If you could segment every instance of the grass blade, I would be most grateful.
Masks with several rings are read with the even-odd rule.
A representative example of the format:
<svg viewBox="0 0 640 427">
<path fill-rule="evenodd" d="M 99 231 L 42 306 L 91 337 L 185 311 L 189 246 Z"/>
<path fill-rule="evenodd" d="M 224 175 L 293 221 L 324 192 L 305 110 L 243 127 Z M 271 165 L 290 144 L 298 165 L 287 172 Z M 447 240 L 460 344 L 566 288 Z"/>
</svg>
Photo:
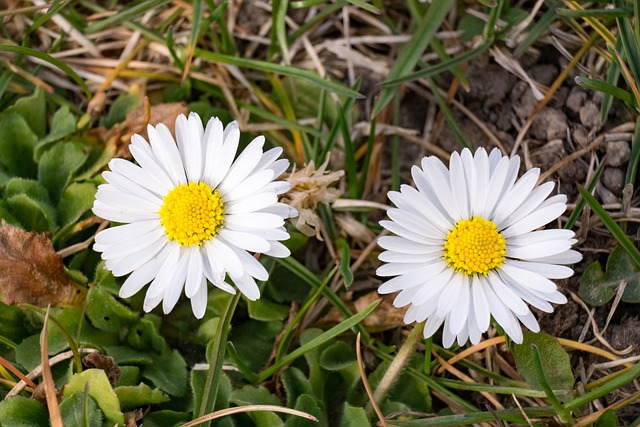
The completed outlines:
<svg viewBox="0 0 640 427">
<path fill-rule="evenodd" d="M 112 26 L 116 26 L 124 21 L 130 20 L 150 10 L 161 6 L 166 3 L 169 3 L 169 0 L 147 0 L 128 8 L 126 8 L 115 14 L 88 26 L 84 30 L 84 34 L 88 35 L 108 28 Z"/>
<path fill-rule="evenodd" d="M 194 52 L 194 56 L 199 57 L 205 60 L 220 63 L 238 66 L 270 73 L 274 73 L 303 79 L 315 84 L 322 88 L 338 94 L 353 98 L 363 98 L 363 95 L 353 90 L 323 78 L 317 74 L 309 71 L 287 66 L 275 64 L 269 62 L 244 58 L 211 52 L 202 49 L 196 48 Z"/>
<path fill-rule="evenodd" d="M 0 44 L 0 51 L 11 52 L 35 57 L 40 59 L 53 65 L 69 75 L 69 77 L 77 83 L 82 89 L 89 100 L 91 99 L 92 95 L 87 85 L 81 77 L 65 63 L 45 53 L 28 47 Z"/>
<path fill-rule="evenodd" d="M 574 210 L 570 216 L 564 228 L 567 229 L 572 229 L 583 210 L 586 203 L 584 199 L 581 196 L 578 201 Z M 606 164 L 606 162 L 602 162 L 595 172 L 595 173 L 586 190 L 591 194 L 594 190 L 598 182 Z"/>
<path fill-rule="evenodd" d="M 637 172 L 638 163 L 640 158 L 640 118 L 637 118 L 636 126 L 632 141 L 631 153 L 626 175 L 625 185 L 634 184 Z"/>
<path fill-rule="evenodd" d="M 401 78 L 411 72 L 415 66 L 437 30 L 446 16 L 453 2 L 452 0 L 441 0 L 432 3 L 419 26 L 415 31 L 414 35 L 404 48 L 395 62 L 388 76 L 388 81 Z M 396 92 L 395 88 L 387 87 L 382 90 L 378 100 L 375 105 L 372 112 L 372 117 L 376 117 L 387 105 L 393 98 Z"/>
<path fill-rule="evenodd" d="M 640 251 L 636 248 L 634 244 L 594 197 L 585 189 L 581 186 L 577 187 L 586 202 L 601 220 L 620 244 L 628 253 L 632 257 L 636 263 L 640 266 Z"/>
<path fill-rule="evenodd" d="M 356 325 L 369 315 L 377 307 L 381 300 L 374 302 L 361 312 L 356 314 L 318 336 L 302 346 L 285 356 L 280 360 L 267 368 L 259 374 L 259 382 L 263 382 L 284 367 L 291 363 L 296 359 L 312 349 L 316 348 L 325 343 L 332 340 Z"/>
</svg>

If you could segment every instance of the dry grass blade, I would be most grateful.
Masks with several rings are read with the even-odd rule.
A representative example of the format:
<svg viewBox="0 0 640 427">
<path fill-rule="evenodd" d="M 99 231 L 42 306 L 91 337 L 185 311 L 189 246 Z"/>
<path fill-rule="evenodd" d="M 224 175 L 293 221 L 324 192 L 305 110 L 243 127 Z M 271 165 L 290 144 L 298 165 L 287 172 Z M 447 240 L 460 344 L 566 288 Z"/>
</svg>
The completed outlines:
<svg viewBox="0 0 640 427">
<path fill-rule="evenodd" d="M 498 336 L 496 337 L 482 341 L 476 345 L 472 346 L 450 358 L 447 362 L 447 364 L 452 365 L 468 357 L 473 354 L 483 350 L 489 347 L 501 344 L 505 342 L 505 336 Z M 442 374 L 446 370 L 446 366 L 442 365 L 436 372 L 436 374 Z"/>
<path fill-rule="evenodd" d="M 15 367 L 12 363 L 8 361 L 4 358 L 0 356 L 0 364 L 10 371 L 15 375 L 18 377 L 28 385 L 33 388 L 35 388 L 36 384 L 32 381 Z"/>
<path fill-rule="evenodd" d="M 204 422 L 239 413 L 258 411 L 264 411 L 279 412 L 297 416 L 316 422 L 320 422 L 317 418 L 310 414 L 300 411 L 284 407 L 272 405 L 246 405 L 248 406 L 235 407 L 217 411 L 203 416 L 181 426 L 184 427 L 190 427 L 198 425 Z"/>
<path fill-rule="evenodd" d="M 52 427 L 64 427 L 58 404 L 57 396 L 55 386 L 52 375 L 51 368 L 49 364 L 48 351 L 48 324 L 50 307 L 48 307 L 46 312 L 42 331 L 41 356 L 43 382 L 48 409 Z"/>
<path fill-rule="evenodd" d="M 366 392 L 370 402 L 383 427 L 387 427 L 388 425 L 384 416 L 379 406 L 376 401 L 367 378 L 364 368 L 361 351 L 361 335 L 359 332 L 356 339 L 356 353 L 359 372 Z"/>
</svg>

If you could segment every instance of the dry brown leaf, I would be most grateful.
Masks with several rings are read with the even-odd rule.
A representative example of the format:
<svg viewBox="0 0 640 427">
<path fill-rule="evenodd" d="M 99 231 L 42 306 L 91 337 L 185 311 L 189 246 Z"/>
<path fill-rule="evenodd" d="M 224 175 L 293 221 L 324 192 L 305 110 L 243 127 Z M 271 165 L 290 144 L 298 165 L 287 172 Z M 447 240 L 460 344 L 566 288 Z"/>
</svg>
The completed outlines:
<svg viewBox="0 0 640 427">
<path fill-rule="evenodd" d="M 0 229 L 0 285 L 1 301 L 6 304 L 14 304 L 27 303 L 43 307 L 48 305 L 57 306 L 81 306 L 85 300 L 87 289 L 78 285 L 70 279 L 64 271 L 62 259 L 55 251 L 51 242 L 45 235 L 32 232 L 27 232 L 15 226 L 8 224 L 3 220 Z"/>
<path fill-rule="evenodd" d="M 347 298 L 343 298 L 344 301 L 354 313 L 362 312 L 372 303 L 382 298 L 381 302 L 375 310 L 367 317 L 362 322 L 368 332 L 379 332 L 396 328 L 405 324 L 403 320 L 407 307 L 401 308 L 394 307 L 392 303 L 393 299 L 391 296 L 382 296 L 375 291 L 373 291 L 359 298 L 352 302 Z M 329 324 L 338 324 L 346 319 L 341 315 L 335 307 L 332 307 L 325 317 L 320 318 L 320 323 Z M 345 296 L 350 296 L 348 292 Z"/>
<path fill-rule="evenodd" d="M 171 103 L 152 105 L 150 108 L 149 124 L 155 126 L 161 123 L 165 124 L 170 130 L 173 135 L 175 135 L 175 120 L 181 114 L 188 115 L 188 105 L 183 101 L 178 103 Z M 123 138 L 128 142 L 133 134 L 139 134 L 148 140 L 146 129 L 144 106 L 141 106 L 127 113 L 125 122 L 123 124 L 124 131 Z"/>
</svg>

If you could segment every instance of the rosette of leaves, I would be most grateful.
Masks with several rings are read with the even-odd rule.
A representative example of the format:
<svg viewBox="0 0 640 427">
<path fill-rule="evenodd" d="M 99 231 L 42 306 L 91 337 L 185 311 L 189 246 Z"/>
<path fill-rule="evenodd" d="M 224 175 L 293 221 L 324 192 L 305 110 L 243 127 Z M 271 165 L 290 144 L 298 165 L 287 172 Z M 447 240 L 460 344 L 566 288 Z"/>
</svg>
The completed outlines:
<svg viewBox="0 0 640 427">
<path fill-rule="evenodd" d="M 72 235 L 90 224 L 84 226 L 78 223 L 89 215 L 98 183 L 95 177 L 113 155 L 112 150 L 89 136 L 77 133 L 77 119 L 67 106 L 59 107 L 53 114 L 48 124 L 47 104 L 43 91 L 37 90 L 33 95 L 21 98 L 14 104 L 0 113 L 0 219 L 29 231 L 45 232 L 52 236 L 52 242 L 61 245 Z"/>
</svg>

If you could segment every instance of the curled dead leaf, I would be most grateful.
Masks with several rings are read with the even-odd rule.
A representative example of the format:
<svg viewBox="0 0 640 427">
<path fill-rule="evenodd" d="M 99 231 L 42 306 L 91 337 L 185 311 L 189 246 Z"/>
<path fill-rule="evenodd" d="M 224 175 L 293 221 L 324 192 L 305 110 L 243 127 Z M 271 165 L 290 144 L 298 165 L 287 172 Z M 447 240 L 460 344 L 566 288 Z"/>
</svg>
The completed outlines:
<svg viewBox="0 0 640 427">
<path fill-rule="evenodd" d="M 3 219 L 0 229 L 0 283 L 1 302 L 9 305 L 14 304 L 27 303 L 42 307 L 49 305 L 56 306 L 77 307 L 83 304 L 87 293 L 87 289 L 76 284 L 64 271 L 62 259 L 55 251 L 51 242 L 45 235 L 32 232 L 27 232 L 18 227 L 8 224 Z"/>
</svg>

